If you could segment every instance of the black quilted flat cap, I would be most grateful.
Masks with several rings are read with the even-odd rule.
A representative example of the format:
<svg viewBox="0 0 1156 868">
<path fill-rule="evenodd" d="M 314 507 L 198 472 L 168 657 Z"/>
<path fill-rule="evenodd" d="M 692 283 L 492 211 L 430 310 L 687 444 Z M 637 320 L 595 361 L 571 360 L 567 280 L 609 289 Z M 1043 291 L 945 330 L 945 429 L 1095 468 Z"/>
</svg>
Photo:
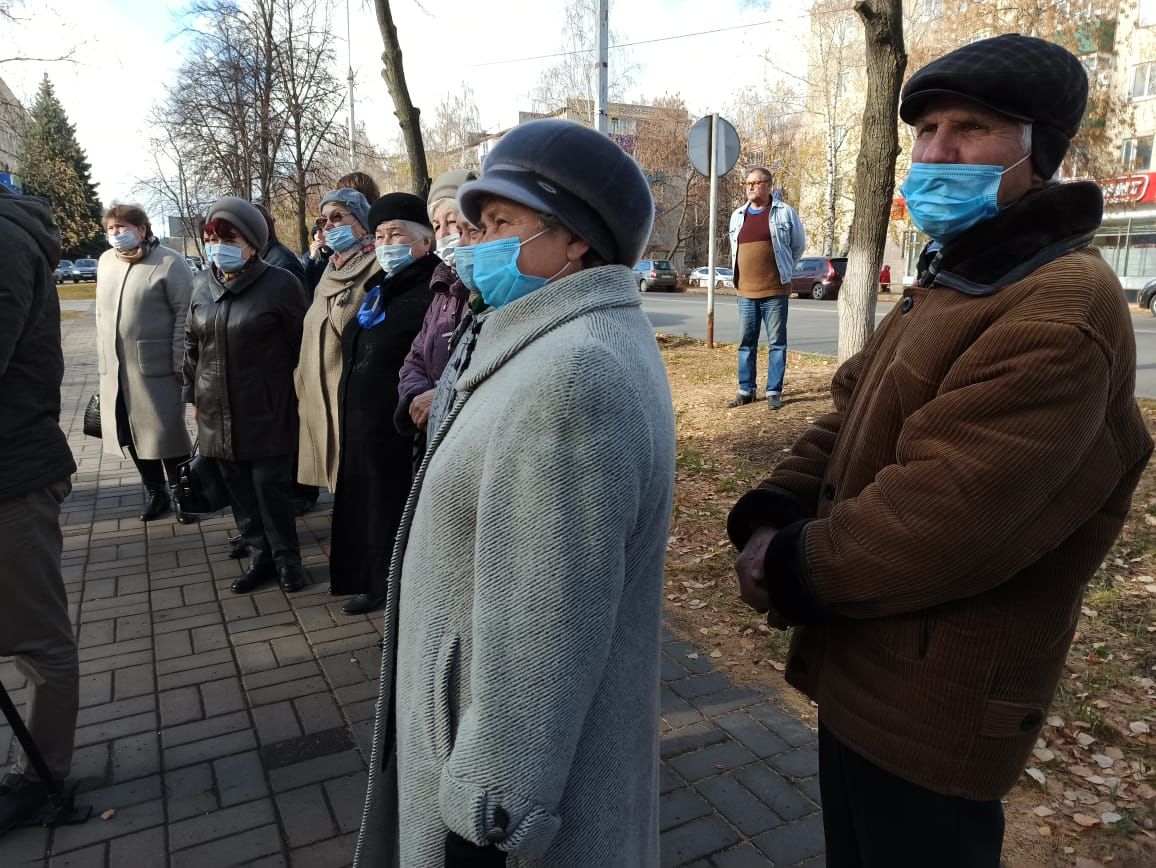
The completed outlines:
<svg viewBox="0 0 1156 868">
<path fill-rule="evenodd" d="M 1087 75 L 1080 61 L 1065 48 L 1042 39 L 1015 34 L 1007 34 L 971 43 L 936 59 L 919 70 L 908 80 L 901 93 L 900 118 L 913 125 L 929 101 L 943 95 L 964 97 L 1013 119 L 1032 123 L 1032 162 L 1043 177 L 1050 178 L 1058 168 L 1084 115 L 1088 93 Z"/>
</svg>

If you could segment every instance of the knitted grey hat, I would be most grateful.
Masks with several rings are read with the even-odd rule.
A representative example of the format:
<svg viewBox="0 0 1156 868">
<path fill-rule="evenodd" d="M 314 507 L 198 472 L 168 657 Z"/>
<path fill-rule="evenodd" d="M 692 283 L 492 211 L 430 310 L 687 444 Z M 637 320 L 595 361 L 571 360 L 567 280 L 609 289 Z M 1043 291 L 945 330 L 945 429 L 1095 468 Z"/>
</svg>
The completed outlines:
<svg viewBox="0 0 1156 868">
<path fill-rule="evenodd" d="M 1088 94 L 1087 74 L 1079 59 L 1063 47 L 1043 39 L 1015 34 L 1006 34 L 965 45 L 931 62 L 916 72 L 903 87 L 899 112 L 905 123 L 914 124 L 929 101 L 943 95 L 964 97 L 1012 119 L 1032 123 L 1032 161 L 1042 176 L 1048 179 L 1054 175 L 1079 127 L 1085 111 Z"/>
<path fill-rule="evenodd" d="M 259 251 L 263 250 L 268 241 L 269 234 L 266 220 L 259 210 L 251 203 L 238 197 L 227 196 L 218 200 L 209 208 L 206 218 L 206 222 L 219 218 L 227 221 L 234 226 L 249 243 Z"/>
<path fill-rule="evenodd" d="M 608 137 L 576 122 L 543 118 L 513 127 L 494 147 L 485 160 L 481 179 L 461 185 L 457 195 L 463 214 L 477 227 L 483 201 L 490 196 L 505 198 L 553 217 L 586 241 L 606 263 L 634 266 L 649 239 L 654 217 L 654 201 L 644 175 L 633 159 Z"/>
<path fill-rule="evenodd" d="M 327 192 L 321 200 L 320 209 L 330 203 L 338 203 L 345 207 L 367 232 L 372 231 L 369 222 L 369 214 L 370 206 L 363 194 L 347 187 Z"/>
</svg>

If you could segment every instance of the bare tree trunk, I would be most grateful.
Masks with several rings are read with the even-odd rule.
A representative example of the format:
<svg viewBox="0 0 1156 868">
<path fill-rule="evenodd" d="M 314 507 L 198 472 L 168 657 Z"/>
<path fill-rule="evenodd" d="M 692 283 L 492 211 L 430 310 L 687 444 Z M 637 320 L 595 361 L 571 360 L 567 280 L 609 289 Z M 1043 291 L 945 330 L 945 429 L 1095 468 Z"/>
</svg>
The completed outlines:
<svg viewBox="0 0 1156 868">
<path fill-rule="evenodd" d="M 839 362 L 844 361 L 862 349 L 873 332 L 878 285 L 893 193 L 895 164 L 899 150 L 896 118 L 900 88 L 907 61 L 903 37 L 901 0 L 858 0 L 853 7 L 864 24 L 868 84 L 863 118 L 860 148 L 856 167 L 855 204 L 849 236 L 848 266 L 839 296 Z"/>
<path fill-rule="evenodd" d="M 402 131 L 411 171 L 413 192 L 423 199 L 427 198 L 431 182 L 429 176 L 420 123 L 420 110 L 413 105 L 405 79 L 401 49 L 391 11 L 389 0 L 375 0 L 375 8 L 383 42 L 382 60 L 383 64 L 382 75 L 395 107 L 395 113 Z"/>
</svg>

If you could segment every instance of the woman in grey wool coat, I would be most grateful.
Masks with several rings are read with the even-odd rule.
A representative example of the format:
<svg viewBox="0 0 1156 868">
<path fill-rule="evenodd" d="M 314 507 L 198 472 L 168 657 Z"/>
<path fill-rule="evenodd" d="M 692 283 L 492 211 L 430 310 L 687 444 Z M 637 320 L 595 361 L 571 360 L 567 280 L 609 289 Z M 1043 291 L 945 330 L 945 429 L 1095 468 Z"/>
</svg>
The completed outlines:
<svg viewBox="0 0 1156 868">
<path fill-rule="evenodd" d="M 137 205 L 122 204 L 111 207 L 103 217 L 110 248 L 98 262 L 95 304 L 103 450 L 108 454 L 132 459 L 146 489 L 146 504 L 139 518 L 146 523 L 163 515 L 171 505 L 166 483 L 175 484 L 178 465 L 189 456 L 190 446 L 182 397 L 181 371 L 183 362 L 185 321 L 192 288 L 192 274 L 183 256 L 159 244 L 144 210 Z M 192 517 L 178 512 L 178 521 L 193 521 Z"/>
<path fill-rule="evenodd" d="M 464 215 L 484 233 L 474 250 L 473 281 L 487 306 L 465 335 L 448 414 L 434 431 L 402 521 L 386 594 L 381 691 L 357 865 L 423 868 L 488 865 L 650 868 L 658 865 L 658 771 L 659 651 L 663 572 L 674 480 L 674 420 L 667 378 L 649 322 L 641 309 L 631 269 L 649 237 L 654 207 L 647 183 L 633 160 L 608 138 L 571 121 L 539 120 L 516 127 L 488 154 L 481 179 L 462 186 L 458 196 Z"/>
</svg>

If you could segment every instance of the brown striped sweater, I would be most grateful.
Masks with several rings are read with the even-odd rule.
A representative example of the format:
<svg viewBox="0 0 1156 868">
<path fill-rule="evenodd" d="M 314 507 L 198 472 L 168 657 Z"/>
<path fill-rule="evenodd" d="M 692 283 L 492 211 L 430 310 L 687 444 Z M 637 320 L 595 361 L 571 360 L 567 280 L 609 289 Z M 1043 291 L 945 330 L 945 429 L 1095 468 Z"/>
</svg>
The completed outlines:
<svg viewBox="0 0 1156 868">
<path fill-rule="evenodd" d="M 1135 347 L 1131 323 L 1118 279 L 1086 241 L 1101 219 L 1099 188 L 1086 183 L 1050 187 L 1018 203 L 931 260 L 922 286 L 910 287 L 862 352 L 839 368 L 832 385 L 835 411 L 815 421 L 765 483 L 742 498 L 731 513 L 727 529 L 740 549 L 757 526 L 780 527 L 767 552 L 766 568 L 773 607 L 796 628 L 788 662 L 787 679 L 817 702 L 824 725 L 845 745 L 892 774 L 936 792 L 978 800 L 998 799 L 1012 787 L 1030 753 L 1063 670 L 1087 584 L 1121 530 L 1133 490 L 1154 446 L 1134 399 Z"/>
</svg>

